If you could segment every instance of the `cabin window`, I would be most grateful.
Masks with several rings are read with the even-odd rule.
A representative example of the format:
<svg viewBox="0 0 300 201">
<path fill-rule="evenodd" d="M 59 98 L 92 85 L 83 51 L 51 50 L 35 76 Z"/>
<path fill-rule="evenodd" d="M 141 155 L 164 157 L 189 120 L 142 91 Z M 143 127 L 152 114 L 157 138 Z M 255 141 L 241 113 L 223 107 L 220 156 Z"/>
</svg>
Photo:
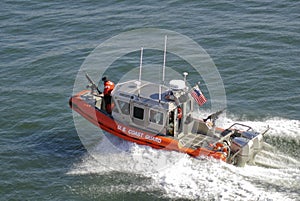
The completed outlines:
<svg viewBox="0 0 300 201">
<path fill-rule="evenodd" d="M 118 103 L 122 113 L 126 115 L 129 115 L 130 113 L 130 104 L 127 102 L 122 101 L 118 101 Z"/>
<path fill-rule="evenodd" d="M 150 110 L 150 116 L 149 120 L 150 122 L 162 125 L 163 123 L 163 113 L 158 111 L 152 110 Z"/>
<path fill-rule="evenodd" d="M 112 98 L 112 102 L 111 103 L 113 110 L 114 113 L 119 113 L 118 107 L 114 106 L 117 105 L 115 103 L 117 102 L 113 99 L 115 98 Z"/>
<path fill-rule="evenodd" d="M 144 109 L 139 107 L 134 106 L 133 111 L 133 117 L 135 117 L 135 118 L 143 120 L 144 118 Z"/>
</svg>

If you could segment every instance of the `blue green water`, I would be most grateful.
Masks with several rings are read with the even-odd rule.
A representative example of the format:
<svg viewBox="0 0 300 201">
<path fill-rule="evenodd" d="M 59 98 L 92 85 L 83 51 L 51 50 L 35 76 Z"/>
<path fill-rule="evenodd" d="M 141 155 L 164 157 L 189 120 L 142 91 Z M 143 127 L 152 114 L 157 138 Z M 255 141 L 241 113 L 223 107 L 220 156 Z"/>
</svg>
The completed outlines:
<svg viewBox="0 0 300 201">
<path fill-rule="evenodd" d="M 300 127 L 300 1 L 220 1 L 216 3 L 209 1 L 145 1 L 113 1 L 109 2 L 81 1 L 5 1 L 0 2 L 0 89 L 1 93 L 0 162 L 0 200 L 190 200 L 268 200 L 297 200 L 300 196 L 300 179 L 299 164 L 291 167 L 282 158 L 288 158 L 292 161 L 299 161 Z M 223 80 L 226 91 L 228 122 L 235 120 L 249 123 L 260 128 L 268 123 L 272 128 L 266 139 L 283 155 L 278 162 L 286 168 L 272 169 L 257 167 L 248 167 L 240 169 L 209 161 L 198 162 L 188 158 L 175 166 L 183 172 L 153 172 L 149 171 L 141 172 L 130 171 L 125 167 L 118 171 L 108 171 L 90 157 L 79 139 L 73 121 L 72 112 L 68 106 L 68 99 L 72 95 L 74 81 L 82 63 L 95 47 L 106 40 L 125 31 L 148 27 L 172 30 L 187 36 L 202 46 L 212 58 Z M 125 144 L 130 147 L 132 152 L 153 153 L 164 156 L 164 152 L 121 142 L 120 146 Z M 120 163 L 117 155 L 115 165 Z M 108 145 L 106 150 L 113 152 Z M 175 153 L 169 157 L 177 157 Z M 124 69 L 120 68 L 121 75 Z"/>
</svg>

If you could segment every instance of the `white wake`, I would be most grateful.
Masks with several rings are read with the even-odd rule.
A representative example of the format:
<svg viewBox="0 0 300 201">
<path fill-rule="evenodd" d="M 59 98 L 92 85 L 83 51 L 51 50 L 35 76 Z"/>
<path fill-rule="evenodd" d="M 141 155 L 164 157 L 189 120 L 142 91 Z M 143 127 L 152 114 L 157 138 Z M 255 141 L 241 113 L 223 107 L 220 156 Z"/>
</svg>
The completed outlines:
<svg viewBox="0 0 300 201">
<path fill-rule="evenodd" d="M 81 175 L 92 174 L 108 175 L 116 172 L 137 175 L 141 175 L 146 181 L 149 177 L 152 180 L 144 185 L 139 183 L 138 186 L 116 186 L 108 183 L 105 189 L 106 192 L 117 191 L 137 190 L 147 192 L 153 190 L 158 190 L 162 192 L 163 197 L 174 199 L 180 198 L 202 200 L 296 200 L 300 195 L 299 191 L 300 187 L 300 165 L 298 160 L 283 153 L 278 153 L 270 151 L 265 151 L 258 156 L 258 160 L 267 161 L 270 167 L 258 166 L 248 166 L 241 168 L 211 159 L 198 160 L 181 153 L 153 149 L 149 147 L 139 145 L 121 140 L 108 134 L 95 148 L 92 153 L 84 158 L 81 163 L 75 164 L 73 169 L 69 171 L 69 174 Z M 264 121 L 246 121 L 240 122 L 251 126 L 259 130 L 265 128 L 267 123 L 271 128 L 269 137 L 287 137 L 295 141 L 299 140 L 300 135 L 299 130 L 299 120 L 291 120 L 274 118 Z M 224 120 L 225 124 L 229 125 L 234 122 L 229 118 Z M 277 168 L 269 168 L 273 166 Z"/>
</svg>

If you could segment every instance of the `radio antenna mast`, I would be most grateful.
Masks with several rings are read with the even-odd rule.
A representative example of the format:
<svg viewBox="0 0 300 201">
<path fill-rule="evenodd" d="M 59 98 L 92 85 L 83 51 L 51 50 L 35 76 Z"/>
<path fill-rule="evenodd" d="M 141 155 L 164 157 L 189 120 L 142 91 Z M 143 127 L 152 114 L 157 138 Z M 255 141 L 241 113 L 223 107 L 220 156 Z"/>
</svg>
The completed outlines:
<svg viewBox="0 0 300 201">
<path fill-rule="evenodd" d="M 162 83 L 164 86 L 165 82 L 165 72 L 166 56 L 167 40 L 167 35 L 165 35 L 164 51 L 163 67 L 162 72 Z M 159 86 L 159 103 L 161 100 L 161 93 L 162 91 L 161 87 L 161 83 Z"/>
<path fill-rule="evenodd" d="M 139 82 L 141 82 L 142 69 L 142 65 L 143 51 L 143 47 L 141 47 L 140 61 L 140 65 L 139 74 Z"/>
<path fill-rule="evenodd" d="M 167 41 L 167 35 L 165 35 L 164 51 L 163 68 L 162 77 L 162 82 L 164 85 L 165 81 L 165 69 L 166 59 L 166 55 Z"/>
</svg>

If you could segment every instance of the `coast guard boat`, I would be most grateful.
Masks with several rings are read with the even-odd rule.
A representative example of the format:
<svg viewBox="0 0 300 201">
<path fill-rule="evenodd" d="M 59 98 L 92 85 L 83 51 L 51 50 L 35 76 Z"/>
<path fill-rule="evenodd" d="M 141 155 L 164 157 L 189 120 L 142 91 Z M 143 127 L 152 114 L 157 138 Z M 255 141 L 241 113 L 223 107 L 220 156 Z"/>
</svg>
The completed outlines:
<svg viewBox="0 0 300 201">
<path fill-rule="evenodd" d="M 91 84 L 89 89 L 80 92 L 71 97 L 69 103 L 71 108 L 95 125 L 111 134 L 132 142 L 142 145 L 151 146 L 152 148 L 182 152 L 194 157 L 199 158 L 211 157 L 239 166 L 243 166 L 248 163 L 255 164 L 255 155 L 260 152 L 264 145 L 263 136 L 268 129 L 261 133 L 246 125 L 236 123 L 227 128 L 220 128 L 215 125 L 217 117 L 224 111 L 219 111 L 210 115 L 204 119 L 195 116 L 196 106 L 204 104 L 206 100 L 200 90 L 199 85 L 189 89 L 186 82 L 187 73 L 184 73 L 183 80 L 172 80 L 167 84 L 158 84 L 141 80 L 141 69 L 139 79 L 118 83 L 112 92 L 112 112 L 105 111 L 105 103 L 102 94 L 90 77 L 86 73 L 86 76 Z"/>
</svg>

